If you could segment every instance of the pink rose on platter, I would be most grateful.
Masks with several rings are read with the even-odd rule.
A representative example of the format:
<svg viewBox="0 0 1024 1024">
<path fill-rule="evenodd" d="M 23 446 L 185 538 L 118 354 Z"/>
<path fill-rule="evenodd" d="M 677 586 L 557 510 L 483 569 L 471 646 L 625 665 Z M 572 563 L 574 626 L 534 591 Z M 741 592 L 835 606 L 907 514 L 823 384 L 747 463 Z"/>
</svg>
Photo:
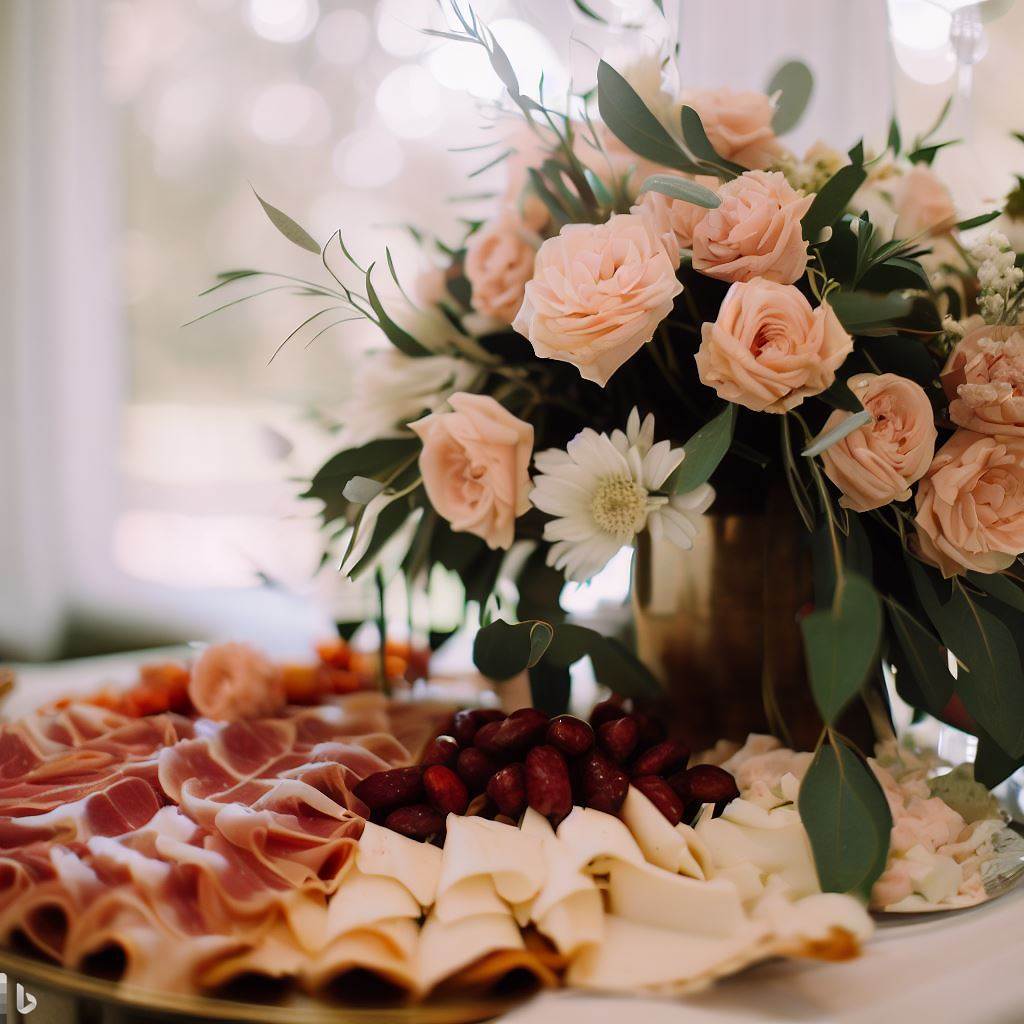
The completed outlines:
<svg viewBox="0 0 1024 1024">
<path fill-rule="evenodd" d="M 638 203 L 631 208 L 630 212 L 646 219 L 655 236 L 661 240 L 673 266 L 678 268 L 680 261 L 680 250 L 692 248 L 695 228 L 710 211 L 706 208 L 653 191 L 643 193 Z M 716 191 L 719 185 L 718 179 L 712 176 L 694 176 L 695 182 Z"/>
<path fill-rule="evenodd" d="M 910 486 L 926 473 L 933 459 L 937 437 L 932 407 L 925 391 L 915 382 L 891 373 L 882 374 L 862 373 L 849 378 L 848 386 L 874 420 L 853 431 L 824 451 L 821 456 L 825 473 L 843 494 L 840 504 L 857 512 L 865 512 L 911 496 Z M 853 414 L 837 410 L 827 420 L 823 430 L 831 430 Z"/>
<path fill-rule="evenodd" d="M 1024 329 L 1009 325 L 991 326 L 985 325 L 969 332 L 953 350 L 942 373 L 943 386 L 950 400 L 950 418 L 959 426 L 984 434 L 1024 436 Z"/>
<path fill-rule="evenodd" d="M 526 285 L 524 302 L 512 325 L 515 330 L 529 339 L 537 356 L 573 363 L 583 378 L 604 386 L 617 369 L 650 340 L 659 323 L 671 312 L 674 299 L 682 290 L 669 257 L 643 217 L 623 213 L 602 224 L 572 224 L 564 226 L 558 236 L 545 241 L 537 254 L 533 278 Z"/>
<path fill-rule="evenodd" d="M 522 303 L 525 285 L 532 276 L 536 251 L 541 239 L 527 228 L 516 212 L 506 209 L 470 236 L 467 245 L 464 267 L 466 276 L 471 286 L 471 302 L 474 309 L 507 324 L 512 322 Z"/>
<path fill-rule="evenodd" d="M 693 108 L 700 116 L 709 141 L 720 156 L 749 168 L 764 169 L 777 161 L 783 151 L 772 128 L 775 109 L 769 97 L 753 91 L 736 91 L 726 88 L 684 91 L 682 103 Z"/>
<path fill-rule="evenodd" d="M 893 203 L 897 216 L 894 232 L 896 238 L 910 238 L 923 233 L 939 234 L 951 228 L 956 219 L 956 212 L 950 191 L 930 167 L 921 163 L 917 163 L 897 181 L 893 194 Z"/>
<path fill-rule="evenodd" d="M 206 648 L 193 666 L 188 689 L 189 698 L 202 716 L 223 721 L 272 716 L 286 703 L 286 693 L 282 676 L 278 666 L 258 650 L 242 643 L 224 643 Z"/>
<path fill-rule="evenodd" d="M 781 172 L 750 171 L 722 185 L 719 191 L 721 206 L 707 212 L 693 231 L 693 267 L 706 275 L 728 281 L 746 281 L 759 277 L 785 284 L 795 283 L 803 274 L 807 264 L 808 243 L 802 236 L 801 220 L 813 201 L 814 195 L 803 195 L 794 190 Z"/>
<path fill-rule="evenodd" d="M 715 389 L 720 397 L 756 411 L 782 413 L 801 404 L 805 398 L 820 393 L 833 383 L 836 372 L 852 349 L 852 340 L 827 304 L 813 309 L 802 293 L 795 287 L 757 278 L 749 282 L 733 284 L 727 293 L 715 322 L 702 324 L 702 342 L 695 357 L 701 382 Z"/>
<path fill-rule="evenodd" d="M 468 532 L 480 537 L 493 549 L 508 549 L 514 541 L 514 520 L 528 510 L 530 482 L 528 472 L 534 441 L 534 427 L 510 413 L 490 396 L 458 392 L 450 397 L 451 412 L 433 413 L 408 425 L 424 442 L 419 462 L 425 489 L 432 506 L 456 532 Z"/>
<path fill-rule="evenodd" d="M 996 438 L 960 428 L 937 453 L 928 473 L 920 483 L 916 497 L 918 539 L 922 556 L 937 566 L 947 578 L 962 572 L 996 573 L 1008 568 L 1024 550 L 1024 437 Z"/>
</svg>

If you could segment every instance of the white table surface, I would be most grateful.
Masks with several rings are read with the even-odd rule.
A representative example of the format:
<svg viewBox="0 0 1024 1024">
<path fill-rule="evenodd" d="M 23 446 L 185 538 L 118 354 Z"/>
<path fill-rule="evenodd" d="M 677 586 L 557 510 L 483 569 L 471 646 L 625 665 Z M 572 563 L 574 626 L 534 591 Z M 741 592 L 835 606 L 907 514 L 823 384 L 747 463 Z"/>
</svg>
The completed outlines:
<svg viewBox="0 0 1024 1024">
<path fill-rule="evenodd" d="M 592 997 L 566 992 L 543 995 L 504 1019 L 509 1024 L 752 1024 L 756 1022 L 792 1022 L 796 1024 L 1021 1024 L 1024 1020 L 1024 887 L 989 904 L 968 910 L 881 926 L 858 960 L 839 964 L 779 961 L 752 968 L 701 995 L 682 1000 Z M 131 682 L 139 660 L 156 660 L 186 653 L 179 648 L 34 666 L 15 665 L 17 687 L 2 709 L 5 716 L 14 717 L 51 698 L 96 688 L 101 683 Z"/>
</svg>

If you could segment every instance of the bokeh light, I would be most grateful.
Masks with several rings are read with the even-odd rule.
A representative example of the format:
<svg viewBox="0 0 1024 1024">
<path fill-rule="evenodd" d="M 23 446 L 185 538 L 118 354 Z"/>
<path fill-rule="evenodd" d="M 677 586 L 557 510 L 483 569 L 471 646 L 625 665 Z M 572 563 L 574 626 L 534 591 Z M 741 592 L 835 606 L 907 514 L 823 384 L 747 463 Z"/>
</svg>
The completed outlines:
<svg viewBox="0 0 1024 1024">
<path fill-rule="evenodd" d="M 391 134 L 381 128 L 369 127 L 354 131 L 339 142 L 332 153 L 332 164 L 335 172 L 343 183 L 352 187 L 365 189 L 376 188 L 393 181 L 401 171 L 404 159 L 401 147 Z"/>
<path fill-rule="evenodd" d="M 440 127 L 443 115 L 441 92 L 436 81 L 426 69 L 416 64 L 404 64 L 394 69 L 382 81 L 376 93 L 376 107 L 386 124 L 395 134 L 408 138 L 421 138 L 430 135 Z"/>
<path fill-rule="evenodd" d="M 249 0 L 249 20 L 255 32 L 262 37 L 275 42 L 286 43 L 295 42 L 307 36 L 313 29 L 316 24 L 319 12 L 317 0 Z"/>
<path fill-rule="evenodd" d="M 347 8 L 340 8 L 327 13 L 321 20 L 316 30 L 315 43 L 319 54 L 332 63 L 343 66 L 353 64 L 360 60 L 366 53 L 370 43 L 372 29 L 369 18 L 360 11 Z"/>
<path fill-rule="evenodd" d="M 263 141 L 280 144 L 313 144 L 326 138 L 330 130 L 330 112 L 327 102 L 319 92 L 297 81 L 283 81 L 268 86 L 257 95 L 250 112 L 250 125 L 254 134 Z"/>
</svg>

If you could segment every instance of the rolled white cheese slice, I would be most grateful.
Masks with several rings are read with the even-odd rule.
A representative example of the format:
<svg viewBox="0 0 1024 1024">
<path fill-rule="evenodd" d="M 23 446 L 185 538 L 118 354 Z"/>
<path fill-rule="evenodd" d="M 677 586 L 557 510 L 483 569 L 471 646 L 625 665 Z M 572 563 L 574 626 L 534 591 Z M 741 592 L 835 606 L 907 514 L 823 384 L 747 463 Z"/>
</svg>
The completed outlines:
<svg viewBox="0 0 1024 1024">
<path fill-rule="evenodd" d="M 618 860 L 641 865 L 645 860 L 642 850 L 624 823 L 617 817 L 592 809 L 576 806 L 559 826 L 556 835 L 568 852 L 568 862 L 576 870 L 598 875 L 607 874 L 611 864 Z"/>
<path fill-rule="evenodd" d="M 420 933 L 416 963 L 416 979 L 421 992 L 427 993 L 443 980 L 476 962 L 489 953 L 510 949 L 522 949 L 524 945 L 519 929 L 510 913 L 506 912 L 501 914 L 487 914 L 464 918 L 453 923 L 445 923 L 433 914 L 428 917 Z"/>
<path fill-rule="evenodd" d="M 441 850 L 432 845 L 412 840 L 393 831 L 367 821 L 357 849 L 356 863 L 360 871 L 367 875 L 381 875 L 400 881 L 424 908 L 431 906 L 435 900 L 442 859 Z"/>
<path fill-rule="evenodd" d="M 543 914 L 533 919 L 537 930 L 551 941 L 561 955 L 571 959 L 584 948 L 602 941 L 604 937 L 605 913 L 601 891 L 593 884 L 591 889 L 574 892 L 551 907 Z"/>
<path fill-rule="evenodd" d="M 606 919 L 604 941 L 584 948 L 570 965 L 566 976 L 567 984 L 578 988 L 607 991 L 633 991 L 644 989 L 655 992 L 674 993 L 703 987 L 714 979 L 756 959 L 761 955 L 762 939 L 746 929 L 729 938 L 718 938 L 653 927 L 610 914 Z"/>
<path fill-rule="evenodd" d="M 307 962 L 302 969 L 302 978 L 308 987 L 315 990 L 321 988 L 339 976 L 353 970 L 366 970 L 410 992 L 418 992 L 418 983 L 415 973 L 417 949 L 420 931 L 417 923 L 407 918 L 377 921 L 373 926 L 341 935 L 326 946 L 317 957 Z"/>
<path fill-rule="evenodd" d="M 710 853 L 695 831 L 683 822 L 674 828 L 652 802 L 635 787 L 630 786 L 619 815 L 641 849 L 647 861 L 670 872 L 679 873 L 698 879 L 708 878 L 713 871 Z"/>
<path fill-rule="evenodd" d="M 356 864 L 348 873 L 328 902 L 325 939 L 329 942 L 344 934 L 386 919 L 406 918 L 417 922 L 423 911 L 418 901 L 408 889 L 397 879 L 381 875 L 364 874 Z"/>
<path fill-rule="evenodd" d="M 546 872 L 541 838 L 513 826 L 475 816 L 459 816 L 449 813 L 446 824 L 447 832 L 438 884 L 438 897 L 463 880 L 482 875 L 490 876 L 499 895 L 510 904 L 520 904 L 533 899 L 544 884 Z"/>
<path fill-rule="evenodd" d="M 433 909 L 434 915 L 445 923 L 454 923 L 464 918 L 486 914 L 504 914 L 510 912 L 508 907 L 498 894 L 491 875 L 474 875 L 463 879 L 445 890 L 439 895 Z"/>
<path fill-rule="evenodd" d="M 797 812 L 784 806 L 770 811 L 738 798 L 728 805 L 723 815 L 717 818 L 702 818 L 695 830 L 710 852 L 716 870 L 751 863 L 760 871 L 763 881 L 772 876 L 784 884 L 794 899 L 820 891 L 818 880 L 808 837 Z"/>
<path fill-rule="evenodd" d="M 639 924 L 701 936 L 728 938 L 750 930 L 738 890 L 730 881 L 701 881 L 668 871 L 651 864 L 637 865 L 620 860 L 612 863 L 609 874 L 608 896 L 610 913 Z"/>
</svg>

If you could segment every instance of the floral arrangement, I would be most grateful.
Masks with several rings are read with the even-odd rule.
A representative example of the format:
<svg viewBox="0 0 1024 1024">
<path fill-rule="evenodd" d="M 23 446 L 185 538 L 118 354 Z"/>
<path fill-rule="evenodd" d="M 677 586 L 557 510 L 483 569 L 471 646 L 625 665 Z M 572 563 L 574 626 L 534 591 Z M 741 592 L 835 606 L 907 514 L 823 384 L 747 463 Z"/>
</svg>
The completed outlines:
<svg viewBox="0 0 1024 1024">
<path fill-rule="evenodd" d="M 558 105 L 524 95 L 508 57 L 485 25 L 456 5 L 447 39 L 482 48 L 508 94 L 493 123 L 508 181 L 489 215 L 452 245 L 417 235 L 440 264 L 418 281 L 416 302 L 403 292 L 389 252 L 385 257 L 392 286 L 378 292 L 383 271 L 357 261 L 338 230 L 323 246 L 280 210 L 260 200 L 277 229 L 319 261 L 320 278 L 297 286 L 321 305 L 296 331 L 315 337 L 356 316 L 375 322 L 389 346 L 354 365 L 354 398 L 341 421 L 342 448 L 312 478 L 306 495 L 322 502 L 325 529 L 344 544 L 341 571 L 357 578 L 399 545 L 400 571 L 415 585 L 439 565 L 457 574 L 485 621 L 473 648 L 478 668 L 497 681 L 528 671 L 535 705 L 554 714 L 568 705 L 570 665 L 589 656 L 598 681 L 639 702 L 659 693 L 653 673 L 619 640 L 567 620 L 557 599 L 565 581 L 591 579 L 623 546 L 693 545 L 700 517 L 730 496 L 784 481 L 811 540 L 816 604 L 801 620 L 810 687 L 825 728 L 798 799 L 824 889 L 867 892 L 885 864 L 892 818 L 883 791 L 838 722 L 885 659 L 904 699 L 923 711 L 970 726 L 979 738 L 977 776 L 991 786 L 1024 761 L 1024 598 L 1020 557 L 1024 549 L 1024 350 L 1022 261 L 1001 234 L 976 235 L 999 211 L 959 222 L 949 192 L 931 168 L 940 124 L 906 146 L 894 121 L 885 151 L 871 156 L 860 142 L 844 154 L 820 143 L 800 157 L 779 138 L 798 122 L 813 85 L 804 65 L 787 63 L 762 94 L 722 89 L 679 93 L 672 60 L 647 54 L 619 70 L 601 61 L 593 91 Z M 516 582 L 518 607 L 494 597 L 502 579 Z M 258 275 L 247 269 L 221 275 L 217 289 Z"/>
</svg>

